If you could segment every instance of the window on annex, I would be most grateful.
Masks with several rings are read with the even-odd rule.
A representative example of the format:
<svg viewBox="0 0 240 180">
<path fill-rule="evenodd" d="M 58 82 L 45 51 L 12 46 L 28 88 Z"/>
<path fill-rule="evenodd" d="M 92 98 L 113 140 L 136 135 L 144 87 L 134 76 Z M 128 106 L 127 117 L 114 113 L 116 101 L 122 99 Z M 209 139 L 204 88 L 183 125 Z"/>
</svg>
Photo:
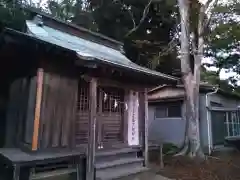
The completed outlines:
<svg viewBox="0 0 240 180">
<path fill-rule="evenodd" d="M 227 117 L 225 123 L 225 124 L 227 128 L 227 136 L 239 136 L 240 134 L 240 113 L 237 111 L 232 111 L 230 112 L 226 112 Z"/>
<path fill-rule="evenodd" d="M 182 115 L 182 101 L 175 101 L 171 102 L 166 102 L 162 103 L 156 107 L 155 112 L 155 118 L 170 118 L 181 117 Z"/>
</svg>

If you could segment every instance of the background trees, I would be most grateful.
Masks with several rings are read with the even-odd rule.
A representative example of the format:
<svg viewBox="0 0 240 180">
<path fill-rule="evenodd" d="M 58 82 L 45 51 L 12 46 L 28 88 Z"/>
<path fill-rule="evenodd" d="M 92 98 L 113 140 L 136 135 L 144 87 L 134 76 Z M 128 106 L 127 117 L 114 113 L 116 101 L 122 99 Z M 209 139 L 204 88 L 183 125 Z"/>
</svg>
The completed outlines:
<svg viewBox="0 0 240 180">
<path fill-rule="evenodd" d="M 64 0 L 60 1 L 52 0 L 41 0 L 37 1 L 27 0 L 0 0 L 0 28 L 9 27 L 21 31 L 24 24 L 24 20 L 28 18 L 27 7 L 33 7 L 37 9 L 48 13 L 57 18 L 80 25 L 93 31 L 96 31 L 123 42 L 126 54 L 131 60 L 141 65 L 169 74 L 181 77 L 181 56 L 186 52 L 180 51 L 180 30 L 185 28 L 186 24 L 180 28 L 180 24 L 181 20 L 179 10 L 180 1 L 174 0 Z M 221 80 L 219 76 L 222 70 L 228 70 L 240 74 L 240 65 L 239 61 L 240 53 L 240 32 L 239 28 L 240 4 L 240 0 L 231 0 L 224 4 L 220 2 L 211 9 L 211 21 L 206 21 L 209 17 L 209 10 L 206 14 L 206 8 L 203 13 L 202 5 L 196 0 L 193 0 L 189 5 L 189 32 L 185 33 L 191 33 L 190 39 L 186 41 L 190 42 L 185 62 L 190 61 L 186 73 L 199 73 L 193 80 L 199 82 L 200 79 L 211 84 L 219 85 L 223 89 L 240 94 L 240 90 L 237 76 L 230 77 L 225 80 Z M 204 56 L 211 60 L 204 64 L 199 61 Z M 204 22 L 204 33 L 199 33 L 201 22 Z M 198 85 L 194 84 L 191 91 L 198 89 Z M 211 71 L 207 69 L 210 67 L 215 67 L 216 71 Z M 197 98 L 191 103 L 196 104 Z M 194 72 L 197 68 L 200 71 Z"/>
</svg>

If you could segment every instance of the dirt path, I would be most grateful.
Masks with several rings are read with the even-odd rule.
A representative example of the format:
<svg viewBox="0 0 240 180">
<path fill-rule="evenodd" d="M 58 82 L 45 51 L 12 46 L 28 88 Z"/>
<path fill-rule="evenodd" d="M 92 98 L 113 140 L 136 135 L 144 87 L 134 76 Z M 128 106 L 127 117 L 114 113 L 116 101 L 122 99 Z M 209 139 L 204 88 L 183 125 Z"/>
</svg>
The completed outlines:
<svg viewBox="0 0 240 180">
<path fill-rule="evenodd" d="M 152 166 L 150 170 L 146 172 L 142 173 L 136 175 L 123 178 L 117 180 L 173 180 L 175 179 L 170 179 L 159 174 L 156 173 L 158 172 L 156 172 L 154 167 Z"/>
<path fill-rule="evenodd" d="M 230 154 L 222 156 L 209 157 L 208 160 L 200 163 L 199 162 L 197 163 L 185 157 L 180 157 L 176 158 L 172 157 L 165 159 L 165 165 L 164 169 L 162 169 L 158 168 L 158 173 L 164 176 L 178 180 L 240 180 L 240 153 L 238 152 L 236 153 Z"/>
</svg>

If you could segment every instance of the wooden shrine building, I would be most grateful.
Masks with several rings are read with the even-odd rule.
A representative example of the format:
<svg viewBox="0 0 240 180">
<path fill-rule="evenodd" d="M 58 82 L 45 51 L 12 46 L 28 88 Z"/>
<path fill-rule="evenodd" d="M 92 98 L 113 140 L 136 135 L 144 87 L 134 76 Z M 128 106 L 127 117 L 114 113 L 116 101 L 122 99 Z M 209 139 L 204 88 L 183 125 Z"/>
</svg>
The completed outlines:
<svg viewBox="0 0 240 180">
<path fill-rule="evenodd" d="M 1 35 L 0 57 L 1 63 L 0 78 L 2 86 L 0 100 L 6 104 L 4 114 L 0 119 L 3 126 L 2 137 L 6 137 L 2 141 L 0 152 L 0 162 L 11 163 L 14 167 L 13 176 L 14 180 L 18 180 L 25 173 L 25 179 L 40 179 L 46 177 L 55 176 L 69 172 L 76 172 L 77 179 L 81 179 L 79 172 L 85 171 L 87 180 L 93 180 L 95 175 L 97 179 L 110 179 L 144 171 L 147 165 L 148 141 L 147 121 L 148 117 L 147 89 L 160 84 L 177 83 L 176 78 L 144 68 L 131 62 L 124 54 L 121 43 L 107 37 L 73 25 L 66 23 L 43 14 L 32 12 L 32 19 L 26 21 L 26 26 L 24 32 L 19 32 L 7 28 Z M 69 168 L 70 160 L 76 163 L 70 166 L 77 171 L 65 171 Z M 86 159 L 86 165 L 79 166 L 81 157 Z"/>
</svg>

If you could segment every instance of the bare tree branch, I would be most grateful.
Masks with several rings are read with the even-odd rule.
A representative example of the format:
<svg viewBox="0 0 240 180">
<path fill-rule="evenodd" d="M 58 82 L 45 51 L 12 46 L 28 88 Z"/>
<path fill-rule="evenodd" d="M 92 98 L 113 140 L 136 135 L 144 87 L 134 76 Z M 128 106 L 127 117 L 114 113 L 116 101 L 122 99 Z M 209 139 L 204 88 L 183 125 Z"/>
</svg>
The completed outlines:
<svg viewBox="0 0 240 180">
<path fill-rule="evenodd" d="M 133 23 L 133 28 L 137 27 L 136 26 L 136 24 L 133 14 L 129 8 L 128 7 L 126 8 L 129 13 L 129 14 L 131 17 L 131 19 Z"/>
<path fill-rule="evenodd" d="M 209 27 L 212 18 L 212 19 L 213 13 L 211 13 L 210 17 L 207 19 L 206 23 L 205 23 L 203 31 L 206 31 L 207 28 Z M 215 7 L 218 3 L 219 0 L 214 0 L 213 7 Z M 204 32 L 203 33 L 204 33 Z"/>
<path fill-rule="evenodd" d="M 204 6 L 204 10 L 206 11 L 212 2 L 214 0 L 208 0 Z"/>
<path fill-rule="evenodd" d="M 137 30 L 141 25 L 144 21 L 148 13 L 149 13 L 149 9 L 151 4 L 153 0 L 150 0 L 144 9 L 142 17 L 140 21 L 136 27 L 136 22 L 134 28 L 133 28 L 124 36 L 127 37 Z"/>
</svg>

